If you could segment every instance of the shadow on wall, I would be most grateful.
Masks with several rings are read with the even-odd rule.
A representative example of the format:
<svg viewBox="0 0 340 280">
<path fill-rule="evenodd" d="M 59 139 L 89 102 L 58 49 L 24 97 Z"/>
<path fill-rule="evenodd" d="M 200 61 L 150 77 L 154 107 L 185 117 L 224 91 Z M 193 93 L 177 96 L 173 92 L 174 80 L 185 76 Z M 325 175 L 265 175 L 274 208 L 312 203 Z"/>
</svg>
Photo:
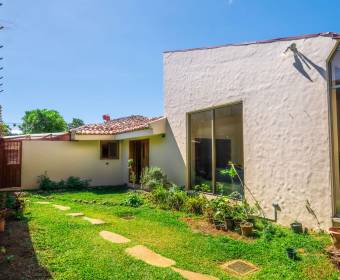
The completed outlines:
<svg viewBox="0 0 340 280">
<path fill-rule="evenodd" d="M 177 142 L 171 128 L 169 121 L 167 119 L 166 124 L 166 136 L 167 149 L 169 152 L 168 156 L 170 160 L 168 160 L 172 163 L 167 170 L 164 170 L 165 172 L 168 176 L 170 180 L 179 185 L 185 185 L 186 181 L 185 180 L 185 174 L 186 169 L 185 162 L 181 153 Z"/>
<path fill-rule="evenodd" d="M 323 68 L 317 65 L 308 58 L 298 50 L 295 43 L 293 43 L 286 49 L 285 53 L 289 50 L 293 52 L 294 57 L 294 61 L 293 66 L 306 78 L 310 81 L 313 82 L 312 78 L 310 76 L 306 70 L 305 67 L 309 70 L 313 68 L 326 80 L 327 78 L 326 70 Z"/>
<path fill-rule="evenodd" d="M 48 270 L 40 265 L 37 259 L 33 245 L 30 237 L 27 220 L 7 220 L 5 232 L 0 234 L 0 246 L 4 248 L 2 253 L 0 253 L 0 279 L 12 280 L 23 279 L 52 279 L 52 277 Z"/>
</svg>

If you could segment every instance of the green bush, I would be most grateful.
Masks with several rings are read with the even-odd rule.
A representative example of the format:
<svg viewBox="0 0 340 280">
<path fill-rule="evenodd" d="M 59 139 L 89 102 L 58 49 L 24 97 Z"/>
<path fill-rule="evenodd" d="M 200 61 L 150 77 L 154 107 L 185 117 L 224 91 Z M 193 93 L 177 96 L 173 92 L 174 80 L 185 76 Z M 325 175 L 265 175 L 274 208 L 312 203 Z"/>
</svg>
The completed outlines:
<svg viewBox="0 0 340 280">
<path fill-rule="evenodd" d="M 89 187 L 90 183 L 90 180 L 86 179 L 82 179 L 78 177 L 70 176 L 70 178 L 69 176 L 65 182 L 63 180 L 59 182 L 60 186 L 62 186 L 61 183 L 65 185 L 65 187 L 72 189 L 80 189 Z"/>
<path fill-rule="evenodd" d="M 167 177 L 160 167 L 147 167 L 143 169 L 142 175 L 140 180 L 142 188 L 143 189 L 152 191 L 154 189 L 161 186 L 165 188 L 169 188 L 169 182 L 167 181 Z"/>
<path fill-rule="evenodd" d="M 135 207 L 135 208 L 139 207 L 144 204 L 144 201 L 140 194 L 139 194 L 135 192 L 130 192 L 126 200 L 122 203 L 122 205 L 131 207 Z"/>
<path fill-rule="evenodd" d="M 53 181 L 48 177 L 46 173 L 45 174 L 38 176 L 38 182 L 40 189 L 45 190 L 53 190 L 58 188 L 58 183 L 54 181 Z"/>
<path fill-rule="evenodd" d="M 187 212 L 198 215 L 202 215 L 206 206 L 206 205 L 208 202 L 207 198 L 203 195 L 202 194 L 198 195 L 189 197 L 188 198 L 186 201 L 185 206 Z"/>
<path fill-rule="evenodd" d="M 65 180 L 61 180 L 58 182 L 51 180 L 46 173 L 45 174 L 38 176 L 38 182 L 40 189 L 45 190 L 68 189 L 81 189 L 89 187 L 90 180 L 86 179 L 82 179 L 78 177 L 71 176 L 66 179 L 66 182 Z"/>
<path fill-rule="evenodd" d="M 169 208 L 168 204 L 169 206 L 168 200 L 169 202 L 170 193 L 168 190 L 163 187 L 156 187 L 151 193 L 150 198 L 152 203 L 153 203 L 158 206 L 159 206 L 163 209 L 167 209 Z"/>
<path fill-rule="evenodd" d="M 177 190 L 173 191 L 171 191 L 169 192 L 168 203 L 169 208 L 178 211 L 183 209 L 188 197 L 185 191 Z"/>
</svg>

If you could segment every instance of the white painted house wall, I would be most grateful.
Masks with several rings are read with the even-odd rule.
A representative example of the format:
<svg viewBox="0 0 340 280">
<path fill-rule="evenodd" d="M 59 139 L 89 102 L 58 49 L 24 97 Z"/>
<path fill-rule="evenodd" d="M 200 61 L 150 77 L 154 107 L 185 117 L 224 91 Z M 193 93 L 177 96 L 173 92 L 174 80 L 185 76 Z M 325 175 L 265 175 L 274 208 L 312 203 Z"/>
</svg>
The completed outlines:
<svg viewBox="0 0 340 280">
<path fill-rule="evenodd" d="M 278 222 L 287 225 L 297 218 L 307 227 L 316 227 L 315 219 L 306 211 L 305 203 L 309 200 L 323 227 L 331 226 L 332 206 L 329 111 L 327 81 L 328 77 L 326 61 L 336 44 L 336 40 L 325 37 L 238 46 L 228 46 L 216 48 L 164 53 L 164 79 L 165 113 L 182 159 L 186 165 L 186 147 L 187 143 L 186 126 L 186 113 L 240 101 L 243 101 L 243 125 L 245 181 L 263 207 L 268 217 L 274 218 L 273 203 L 278 203 L 281 209 L 278 213 Z M 303 61 L 295 56 L 291 50 L 285 51 L 294 42 L 297 48 L 309 61 Z"/>
</svg>

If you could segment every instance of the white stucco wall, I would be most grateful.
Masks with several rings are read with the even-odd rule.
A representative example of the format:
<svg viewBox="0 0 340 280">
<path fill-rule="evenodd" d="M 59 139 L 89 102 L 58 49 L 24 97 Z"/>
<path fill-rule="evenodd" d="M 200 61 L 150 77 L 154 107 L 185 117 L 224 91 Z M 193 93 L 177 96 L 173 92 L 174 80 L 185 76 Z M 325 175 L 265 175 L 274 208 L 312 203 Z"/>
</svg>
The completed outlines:
<svg viewBox="0 0 340 280">
<path fill-rule="evenodd" d="M 185 185 L 185 167 L 183 158 L 182 158 L 174 138 L 171 131 L 167 124 L 165 136 L 160 135 L 156 135 L 147 137 L 135 138 L 130 139 L 122 141 L 122 166 L 124 182 L 128 182 L 128 168 L 129 146 L 129 141 L 137 139 L 149 139 L 149 166 L 153 166 L 160 167 L 166 174 L 169 180 L 179 185 Z"/>
<path fill-rule="evenodd" d="M 108 185 L 113 186 L 123 184 L 122 160 L 100 160 L 100 146 L 99 141 L 23 141 L 22 158 L 22 188 L 29 189 L 37 187 L 37 176 L 41 175 L 45 173 L 53 180 L 58 180 L 65 179 L 70 176 L 76 176 L 82 178 L 91 179 L 91 186 L 104 186 Z"/>
<path fill-rule="evenodd" d="M 220 48 L 164 53 L 164 77 L 165 113 L 182 158 L 186 161 L 186 113 L 239 101 L 243 101 L 243 124 L 245 181 L 263 207 L 269 218 L 274 218 L 273 203 L 278 203 L 281 209 L 278 213 L 278 222 L 287 225 L 296 219 L 309 227 L 316 227 L 316 221 L 307 211 L 305 205 L 308 199 L 325 229 L 331 224 L 332 208 L 329 120 L 326 60 L 335 46 L 336 40 L 324 37 L 242 46 L 228 46 Z M 308 59 L 295 56 L 291 50 L 285 51 L 292 42 L 296 43 L 297 50 Z"/>
</svg>

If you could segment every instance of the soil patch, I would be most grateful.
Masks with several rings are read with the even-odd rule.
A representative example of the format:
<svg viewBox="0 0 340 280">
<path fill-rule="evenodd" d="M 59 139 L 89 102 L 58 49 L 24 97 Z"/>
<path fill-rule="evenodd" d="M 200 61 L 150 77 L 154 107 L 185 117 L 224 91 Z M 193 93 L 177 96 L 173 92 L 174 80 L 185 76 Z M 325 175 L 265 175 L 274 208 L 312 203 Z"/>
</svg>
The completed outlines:
<svg viewBox="0 0 340 280">
<path fill-rule="evenodd" d="M 144 261 L 144 262 L 154 266 L 161 267 L 169 267 L 176 264 L 176 262 L 175 261 L 162 256 L 154 252 L 146 247 L 142 245 L 138 245 L 131 248 L 128 248 L 125 250 L 127 254 L 137 259 Z"/>
<path fill-rule="evenodd" d="M 234 239 L 238 240 L 242 240 L 248 242 L 253 242 L 254 238 L 245 237 L 233 231 L 229 231 L 217 230 L 213 224 L 209 223 L 206 219 L 202 218 L 195 218 L 185 217 L 187 218 L 182 218 L 181 220 L 187 223 L 192 230 L 194 232 L 198 232 L 206 234 L 208 234 L 216 236 L 227 236 Z"/>
<path fill-rule="evenodd" d="M 184 278 L 190 280 L 218 280 L 218 278 L 211 276 L 194 272 L 184 270 L 173 267 L 172 268 L 173 270 L 178 273 Z"/>
<path fill-rule="evenodd" d="M 83 219 L 89 222 L 94 225 L 106 224 L 105 223 L 103 220 L 90 218 L 88 217 L 83 217 Z"/>
<path fill-rule="evenodd" d="M 27 223 L 24 221 L 11 220 L 6 222 L 5 232 L 0 234 L 0 279 L 12 280 L 25 279 L 40 279 L 38 280 L 52 279 L 52 277 L 47 269 L 43 267 L 38 263 L 29 233 L 29 229 Z"/>
<path fill-rule="evenodd" d="M 99 234 L 100 236 L 106 240 L 107 240 L 113 243 L 119 243 L 117 244 L 123 243 L 127 243 L 131 240 L 123 236 L 112 232 L 106 231 L 101 231 Z"/>
</svg>

